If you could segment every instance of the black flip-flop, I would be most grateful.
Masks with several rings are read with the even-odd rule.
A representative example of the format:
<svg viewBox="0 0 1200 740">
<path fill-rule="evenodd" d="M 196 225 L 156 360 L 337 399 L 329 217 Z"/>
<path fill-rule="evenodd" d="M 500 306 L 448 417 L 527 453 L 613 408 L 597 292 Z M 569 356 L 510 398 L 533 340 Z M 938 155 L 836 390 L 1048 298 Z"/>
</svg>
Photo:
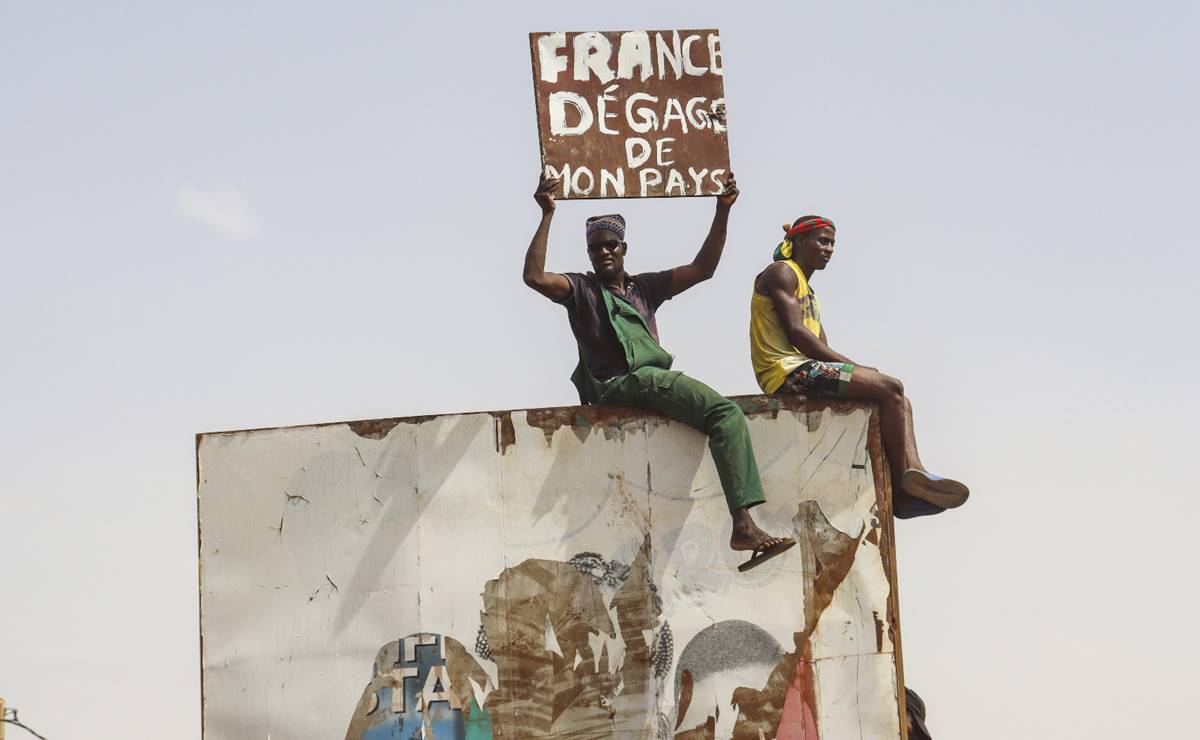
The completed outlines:
<svg viewBox="0 0 1200 740">
<path fill-rule="evenodd" d="M 946 509 L 900 491 L 893 491 L 893 517 L 902 520 L 939 514 L 947 510 Z"/>
<path fill-rule="evenodd" d="M 738 572 L 745 572 L 786 551 L 796 544 L 795 540 L 791 538 L 780 538 L 774 543 L 753 549 L 750 560 L 738 566 Z"/>
</svg>

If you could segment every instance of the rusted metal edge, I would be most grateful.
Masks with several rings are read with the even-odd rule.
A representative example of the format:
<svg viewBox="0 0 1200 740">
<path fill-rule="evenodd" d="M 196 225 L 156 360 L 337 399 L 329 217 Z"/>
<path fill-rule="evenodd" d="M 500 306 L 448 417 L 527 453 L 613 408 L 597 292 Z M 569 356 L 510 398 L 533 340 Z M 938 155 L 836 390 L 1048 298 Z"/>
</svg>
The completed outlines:
<svg viewBox="0 0 1200 740">
<path fill-rule="evenodd" d="M 606 195 L 602 196 L 596 195 L 573 195 L 568 199 L 563 199 L 559 202 L 568 202 L 598 200 L 626 200 L 675 199 L 698 198 L 714 198 L 717 194 L 686 193 L 682 195 Z"/>
<path fill-rule="evenodd" d="M 198 623 L 201 627 L 199 637 L 200 669 L 200 710 L 201 736 L 202 740 L 207 737 L 206 717 L 205 672 L 205 661 L 203 619 L 204 590 L 203 555 L 201 516 L 201 494 L 200 489 L 202 482 L 200 447 L 203 435 L 197 434 L 195 438 L 196 456 L 196 525 L 197 537 L 198 619 Z"/>
<path fill-rule="evenodd" d="M 630 416 L 668 418 L 659 412 L 598 405 L 577 405 L 493 410 L 475 410 L 449 411 L 444 413 L 362 420 L 347 420 L 267 427 L 202 432 L 197 434 L 197 448 L 201 438 L 265 431 L 311 429 L 342 425 L 348 426 L 362 437 L 381 438 L 400 424 L 419 425 L 448 415 L 488 414 L 498 419 L 521 411 L 573 419 L 589 426 L 602 425 L 615 419 L 627 420 Z M 829 408 L 840 415 L 860 409 L 874 409 L 874 402 L 843 399 L 812 398 L 793 395 L 770 396 L 754 394 L 730 396 L 750 419 L 769 414 L 774 419 L 781 410 L 796 411 L 813 411 Z"/>
<path fill-rule="evenodd" d="M 543 133 L 541 123 L 541 117 L 538 113 L 539 107 L 537 66 L 531 63 L 530 68 L 533 84 L 534 106 L 538 137 L 538 147 L 540 164 L 539 169 L 539 178 L 545 173 L 546 161 L 545 150 L 543 146 Z M 535 37 L 544 35 L 551 32 L 530 32 L 529 39 L 531 57 L 535 58 L 537 53 Z"/>
<path fill-rule="evenodd" d="M 879 547 L 883 556 L 883 564 L 890 591 L 888 599 L 888 626 L 893 647 L 893 657 L 895 665 L 898 717 L 901 739 L 908 740 L 906 717 L 907 712 L 903 668 L 899 602 L 898 570 L 896 556 L 895 523 L 892 504 L 892 484 L 890 466 L 883 449 L 878 409 L 873 408 L 868 425 L 867 448 L 872 460 L 872 472 L 875 484 L 877 511 L 882 531 Z"/>
</svg>

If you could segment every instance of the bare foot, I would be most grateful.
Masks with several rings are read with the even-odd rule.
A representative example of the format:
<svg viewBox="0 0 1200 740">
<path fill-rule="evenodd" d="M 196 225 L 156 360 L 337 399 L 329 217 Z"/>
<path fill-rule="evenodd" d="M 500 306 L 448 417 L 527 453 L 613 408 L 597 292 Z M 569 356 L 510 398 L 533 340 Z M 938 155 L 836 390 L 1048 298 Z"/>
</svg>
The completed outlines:
<svg viewBox="0 0 1200 740">
<path fill-rule="evenodd" d="M 758 527 L 751 517 L 748 509 L 744 508 L 733 513 L 733 530 L 730 542 L 731 548 L 736 551 L 756 550 L 782 542 L 788 538 L 773 537 Z"/>
</svg>

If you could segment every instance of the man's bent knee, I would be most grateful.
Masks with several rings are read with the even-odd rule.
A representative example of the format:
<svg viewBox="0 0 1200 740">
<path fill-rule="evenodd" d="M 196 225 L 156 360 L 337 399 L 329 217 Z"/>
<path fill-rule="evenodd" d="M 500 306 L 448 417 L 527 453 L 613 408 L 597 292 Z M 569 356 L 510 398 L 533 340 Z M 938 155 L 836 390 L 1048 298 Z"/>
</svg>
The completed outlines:
<svg viewBox="0 0 1200 740">
<path fill-rule="evenodd" d="M 727 398 L 723 397 L 719 400 L 711 404 L 706 415 L 708 418 L 710 427 L 723 422 L 740 419 L 744 421 L 744 415 L 740 407 L 733 401 Z"/>
<path fill-rule="evenodd" d="M 881 374 L 883 391 L 889 396 L 889 400 L 900 402 L 905 401 L 903 383 L 897 378 L 890 376 Z"/>
<path fill-rule="evenodd" d="M 865 398 L 889 405 L 902 403 L 904 390 L 902 382 L 898 379 L 880 372 L 863 368 L 856 368 L 850 380 L 846 395 L 858 398 Z"/>
</svg>

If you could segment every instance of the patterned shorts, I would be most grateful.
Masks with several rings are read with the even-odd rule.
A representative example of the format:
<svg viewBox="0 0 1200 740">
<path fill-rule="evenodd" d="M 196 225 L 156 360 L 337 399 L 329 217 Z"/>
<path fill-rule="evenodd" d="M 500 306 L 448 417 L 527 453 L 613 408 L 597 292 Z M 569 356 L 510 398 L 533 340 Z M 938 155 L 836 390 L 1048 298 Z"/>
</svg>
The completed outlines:
<svg viewBox="0 0 1200 740">
<path fill-rule="evenodd" d="M 847 363 L 806 360 L 786 377 L 783 384 L 775 393 L 783 393 L 825 397 L 843 396 L 845 393 L 855 366 Z"/>
</svg>

